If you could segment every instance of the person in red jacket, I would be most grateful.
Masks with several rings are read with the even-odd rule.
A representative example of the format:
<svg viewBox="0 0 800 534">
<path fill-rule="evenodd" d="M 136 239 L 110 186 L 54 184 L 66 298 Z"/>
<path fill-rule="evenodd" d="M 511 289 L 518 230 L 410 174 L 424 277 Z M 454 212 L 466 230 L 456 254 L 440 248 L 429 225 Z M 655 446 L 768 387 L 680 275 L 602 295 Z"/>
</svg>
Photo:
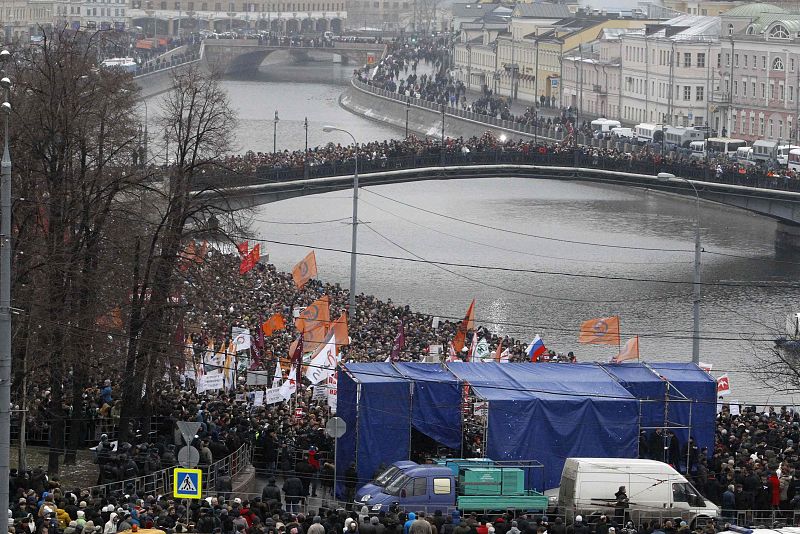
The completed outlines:
<svg viewBox="0 0 800 534">
<path fill-rule="evenodd" d="M 772 472 L 768 478 L 768 483 L 770 491 L 770 502 L 772 509 L 777 509 L 780 505 L 780 482 L 775 472 Z"/>
<path fill-rule="evenodd" d="M 317 496 L 317 489 L 319 485 L 320 469 L 320 463 L 316 456 L 317 454 L 317 448 L 312 446 L 308 453 L 308 462 L 311 467 L 313 471 L 313 476 L 311 482 L 311 494 L 312 498 Z"/>
</svg>

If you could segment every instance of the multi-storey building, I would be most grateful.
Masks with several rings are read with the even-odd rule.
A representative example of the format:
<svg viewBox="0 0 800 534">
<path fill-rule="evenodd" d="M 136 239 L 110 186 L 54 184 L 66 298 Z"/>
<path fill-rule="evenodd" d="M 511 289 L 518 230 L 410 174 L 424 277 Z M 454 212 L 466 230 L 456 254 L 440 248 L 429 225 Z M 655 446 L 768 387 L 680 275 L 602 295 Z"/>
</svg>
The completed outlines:
<svg viewBox="0 0 800 534">
<path fill-rule="evenodd" d="M 750 141 L 758 139 L 799 141 L 798 120 L 800 113 L 800 15 L 789 13 L 781 7 L 769 4 L 752 3 L 735 8 L 722 15 L 723 37 L 719 54 L 715 61 L 716 90 L 713 95 L 714 126 L 728 135 Z"/>
<path fill-rule="evenodd" d="M 42 29 L 50 26 L 53 22 L 53 1 L 11 0 L 1 0 L 0 5 L 0 37 L 4 42 L 21 41 L 29 40 L 33 36 L 41 35 Z"/>
</svg>

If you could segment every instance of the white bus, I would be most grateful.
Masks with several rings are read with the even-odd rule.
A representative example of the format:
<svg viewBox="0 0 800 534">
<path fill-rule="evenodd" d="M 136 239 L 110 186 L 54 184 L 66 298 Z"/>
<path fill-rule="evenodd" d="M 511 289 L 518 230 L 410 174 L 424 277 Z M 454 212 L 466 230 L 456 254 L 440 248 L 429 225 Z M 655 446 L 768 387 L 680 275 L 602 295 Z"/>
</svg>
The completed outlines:
<svg viewBox="0 0 800 534">
<path fill-rule="evenodd" d="M 800 170 L 800 148 L 796 148 L 789 151 L 788 157 L 788 169 L 796 172 Z"/>
<path fill-rule="evenodd" d="M 645 123 L 641 123 L 636 125 L 634 130 L 638 141 L 643 143 L 654 142 L 661 142 L 663 134 L 663 125 L 659 124 Z"/>
<path fill-rule="evenodd" d="M 771 162 L 776 162 L 778 143 L 774 141 L 756 140 L 753 144 L 753 157 L 756 161 Z"/>
<path fill-rule="evenodd" d="M 736 158 L 738 163 L 744 166 L 752 166 L 757 164 L 753 157 L 753 148 L 744 146 L 737 149 L 736 154 Z"/>
<path fill-rule="evenodd" d="M 692 142 L 704 139 L 705 135 L 704 131 L 695 129 L 690 127 L 677 127 L 667 126 L 664 132 L 664 143 L 667 148 L 681 147 L 682 148 L 688 148 L 691 142 Z"/>
<path fill-rule="evenodd" d="M 706 147 L 707 149 L 712 155 L 719 154 L 730 156 L 734 155 L 739 148 L 747 146 L 746 140 L 725 137 L 707 138 Z"/>
</svg>

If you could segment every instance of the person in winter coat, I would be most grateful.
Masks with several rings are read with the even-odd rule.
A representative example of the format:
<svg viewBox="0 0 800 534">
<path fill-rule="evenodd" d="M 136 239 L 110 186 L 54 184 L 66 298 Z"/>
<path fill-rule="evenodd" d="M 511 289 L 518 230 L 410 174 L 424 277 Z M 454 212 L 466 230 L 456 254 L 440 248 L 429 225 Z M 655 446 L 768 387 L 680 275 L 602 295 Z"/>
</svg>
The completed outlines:
<svg viewBox="0 0 800 534">
<path fill-rule="evenodd" d="M 287 511 L 290 514 L 295 514 L 299 512 L 299 504 L 305 496 L 303 483 L 297 476 L 290 476 L 285 481 L 283 485 L 283 490 Z"/>
<path fill-rule="evenodd" d="M 591 531 L 588 525 L 585 524 L 581 515 L 577 515 L 575 518 L 575 522 L 567 528 L 567 534 L 590 534 Z"/>
<path fill-rule="evenodd" d="M 267 503 L 270 501 L 275 501 L 280 504 L 282 498 L 280 489 L 276 487 L 276 482 L 274 477 L 270 477 L 267 483 L 264 487 L 262 491 L 262 500 Z"/>
<path fill-rule="evenodd" d="M 409 534 L 409 529 L 410 531 L 411 526 L 416 519 L 416 513 L 412 512 L 408 514 L 408 520 L 404 522 L 403 529 L 403 534 Z"/>
<path fill-rule="evenodd" d="M 112 512 L 109 517 L 109 520 L 105 524 L 103 531 L 103 534 L 115 534 L 117 531 L 117 512 Z"/>
</svg>

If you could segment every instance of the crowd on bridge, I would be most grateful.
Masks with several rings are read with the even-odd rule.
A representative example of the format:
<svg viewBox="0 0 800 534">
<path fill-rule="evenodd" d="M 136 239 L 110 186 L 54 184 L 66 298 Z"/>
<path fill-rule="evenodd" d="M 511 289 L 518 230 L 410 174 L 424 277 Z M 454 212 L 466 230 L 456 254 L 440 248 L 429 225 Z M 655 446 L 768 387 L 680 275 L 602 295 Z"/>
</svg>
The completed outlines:
<svg viewBox="0 0 800 534">
<path fill-rule="evenodd" d="M 446 164 L 518 163 L 589 167 L 647 174 L 669 172 L 683 177 L 730 184 L 786 190 L 800 190 L 800 175 L 787 168 L 766 170 L 756 167 L 745 167 L 727 158 L 698 159 L 672 151 L 663 154 L 658 146 L 645 147 L 637 152 L 628 152 L 616 147 L 604 148 L 575 144 L 571 136 L 561 143 L 550 143 L 539 140 L 519 140 L 499 138 L 488 132 L 480 137 L 462 138 L 446 138 L 444 144 L 432 138 L 419 138 L 411 134 L 408 138 L 369 142 L 356 146 L 331 143 L 304 151 L 257 152 L 228 156 L 223 163 L 224 170 L 200 179 L 205 186 L 225 186 L 225 180 L 241 178 L 247 180 L 280 180 L 305 177 L 320 177 L 351 172 L 357 152 L 359 172 L 370 172 Z"/>
</svg>

